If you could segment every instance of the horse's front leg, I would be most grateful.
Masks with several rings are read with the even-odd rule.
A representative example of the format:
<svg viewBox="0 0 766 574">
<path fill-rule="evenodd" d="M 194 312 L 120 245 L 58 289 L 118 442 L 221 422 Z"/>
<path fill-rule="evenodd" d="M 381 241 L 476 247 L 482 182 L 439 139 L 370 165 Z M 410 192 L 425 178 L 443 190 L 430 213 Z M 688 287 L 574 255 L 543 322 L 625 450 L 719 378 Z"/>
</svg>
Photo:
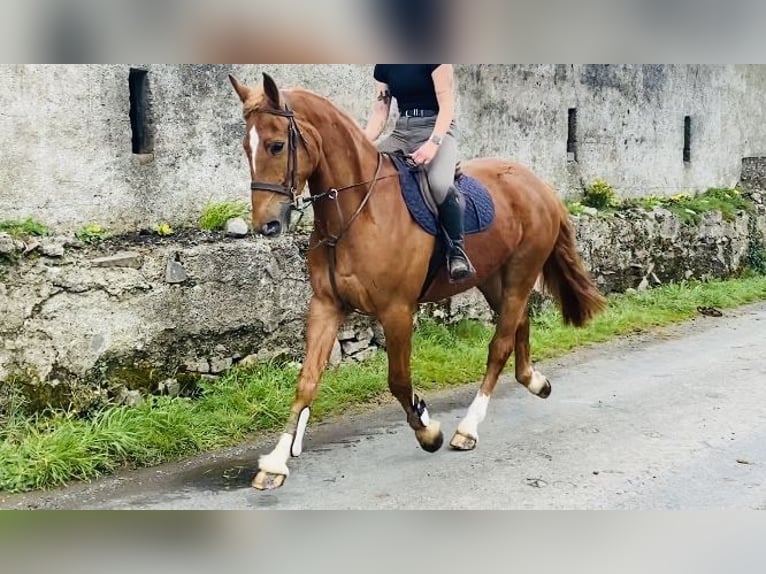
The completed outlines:
<svg viewBox="0 0 766 574">
<path fill-rule="evenodd" d="M 405 411 L 409 425 L 414 430 L 420 446 L 428 452 L 435 453 L 442 447 L 444 440 L 438 421 L 431 420 L 424 401 L 413 393 L 410 368 L 414 309 L 409 306 L 402 305 L 389 308 L 378 316 L 385 333 L 389 367 L 389 387 L 393 395 L 398 399 Z"/>
<path fill-rule="evenodd" d="M 311 300 L 307 325 L 305 358 L 298 382 L 296 397 L 292 406 L 290 417 L 285 430 L 273 451 L 259 459 L 259 471 L 253 483 L 254 488 L 261 490 L 269 490 L 281 487 L 290 473 L 286 463 L 290 457 L 298 457 L 302 452 L 304 436 L 310 415 L 310 407 L 316 396 L 321 378 L 331 354 L 343 316 L 342 312 L 333 300 L 320 298 L 316 296 Z"/>
</svg>

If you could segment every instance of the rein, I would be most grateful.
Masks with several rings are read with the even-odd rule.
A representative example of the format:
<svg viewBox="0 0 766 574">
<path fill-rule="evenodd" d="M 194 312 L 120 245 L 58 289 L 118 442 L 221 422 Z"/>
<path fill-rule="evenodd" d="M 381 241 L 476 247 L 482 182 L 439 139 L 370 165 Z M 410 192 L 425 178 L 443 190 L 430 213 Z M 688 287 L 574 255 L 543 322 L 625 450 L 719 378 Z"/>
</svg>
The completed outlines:
<svg viewBox="0 0 766 574">
<path fill-rule="evenodd" d="M 337 283 L 336 273 L 337 267 L 337 247 L 339 242 L 350 229 L 353 224 L 362 213 L 367 205 L 376 187 L 377 182 L 381 179 L 380 174 L 383 164 L 383 155 L 378 153 L 378 163 L 374 179 L 367 183 L 358 184 L 338 189 L 332 189 L 328 192 L 312 198 L 314 202 L 320 199 L 327 199 L 335 203 L 341 224 L 341 231 L 335 235 L 331 234 L 327 237 L 317 242 L 310 250 L 323 246 L 327 246 L 328 256 L 329 276 L 332 290 L 336 298 L 341 304 L 344 311 L 349 312 L 353 309 L 340 295 Z M 351 189 L 357 188 L 363 186 L 368 186 L 367 192 L 358 208 L 347 223 L 343 224 L 344 219 L 338 198 L 340 192 Z"/>
<path fill-rule="evenodd" d="M 383 154 L 379 153 L 376 171 L 372 180 L 338 188 L 333 188 L 326 192 L 307 198 L 297 195 L 297 167 L 298 139 L 307 150 L 308 148 L 305 138 L 298 128 L 294 113 L 286 104 L 284 110 L 262 110 L 258 112 L 287 118 L 289 122 L 288 129 L 288 164 L 284 182 L 280 185 L 266 182 L 251 181 L 251 191 L 275 193 L 289 198 L 290 212 L 300 212 L 299 223 L 307 209 L 324 200 L 335 202 L 341 226 L 340 233 L 329 235 L 308 249 L 311 251 L 323 246 L 328 249 L 329 274 L 333 293 L 346 312 L 352 309 L 339 294 L 336 277 L 337 261 L 337 246 L 363 212 L 372 196 L 378 181 L 395 177 L 395 175 L 380 177 L 383 166 Z M 339 200 L 339 196 L 342 192 L 367 186 L 367 191 L 361 203 L 349 220 L 345 223 Z"/>
</svg>

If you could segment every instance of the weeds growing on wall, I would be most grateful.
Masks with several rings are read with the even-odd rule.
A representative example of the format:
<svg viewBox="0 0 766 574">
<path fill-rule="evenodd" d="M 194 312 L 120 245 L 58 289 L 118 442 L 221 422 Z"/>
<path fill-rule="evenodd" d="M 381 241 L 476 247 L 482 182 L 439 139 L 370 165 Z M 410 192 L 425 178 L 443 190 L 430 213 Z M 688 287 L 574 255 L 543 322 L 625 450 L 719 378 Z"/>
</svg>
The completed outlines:
<svg viewBox="0 0 766 574">
<path fill-rule="evenodd" d="M 202 382 L 200 396 L 194 400 L 154 396 L 138 408 L 116 407 L 103 410 L 85 420 L 63 413 L 34 416 L 25 415 L 24 404 L 17 399 L 0 417 L 0 490 L 15 492 L 52 487 L 74 480 L 91 479 L 125 466 L 147 466 L 234 444 L 253 432 L 278 430 L 284 424 L 293 398 L 297 369 L 266 363 L 246 369 L 236 369 L 215 382 Z M 584 330 L 564 326 L 556 309 L 543 310 L 533 318 L 532 349 L 535 361 L 558 356 L 579 346 L 693 318 L 699 306 L 726 308 L 766 299 L 766 277 L 753 275 L 735 280 L 671 285 L 639 294 L 610 297 L 608 309 Z M 449 327 L 427 321 L 419 325 L 414 341 L 413 376 L 416 388 L 422 391 L 448 388 L 476 381 L 482 376 L 492 329 L 476 322 L 465 322 Z M 388 395 L 386 380 L 387 369 L 385 355 L 380 352 L 364 363 L 343 366 L 326 374 L 313 411 L 318 421 L 365 405 L 373 406 Z"/>
<path fill-rule="evenodd" d="M 720 212 L 725 221 L 733 221 L 739 212 L 752 212 L 753 204 L 741 195 L 739 190 L 731 188 L 712 188 L 701 194 L 679 194 L 668 197 L 652 196 L 630 199 L 621 199 L 610 185 L 602 180 L 598 180 L 584 191 L 582 200 L 578 202 L 567 202 L 568 211 L 575 216 L 581 215 L 588 208 L 596 209 L 605 214 L 635 209 L 650 211 L 659 208 L 667 209 L 677 216 L 681 221 L 691 224 L 699 223 L 703 214 L 714 211 Z"/>
<path fill-rule="evenodd" d="M 584 206 L 602 210 L 620 207 L 621 201 L 616 192 L 609 183 L 603 180 L 598 180 L 584 190 L 583 197 L 581 202 Z"/>
<path fill-rule="evenodd" d="M 752 211 L 753 207 L 751 203 L 743 197 L 738 190 L 727 188 L 713 188 L 703 193 L 695 195 L 687 194 L 681 194 L 670 197 L 662 197 L 652 196 L 645 198 L 623 201 L 622 205 L 623 209 L 637 208 L 650 210 L 659 207 L 667 209 L 676 215 L 683 221 L 689 223 L 699 223 L 703 214 L 713 211 L 720 211 L 725 221 L 733 221 L 738 213 L 744 211 Z"/>
<path fill-rule="evenodd" d="M 85 226 L 75 233 L 77 239 L 85 243 L 94 244 L 98 243 L 110 237 L 108 230 L 99 224 L 92 223 Z"/>
<path fill-rule="evenodd" d="M 247 215 L 249 211 L 248 206 L 241 202 L 209 202 L 204 208 L 199 223 L 200 228 L 204 231 L 222 231 L 229 220 Z"/>
<path fill-rule="evenodd" d="M 154 233 L 161 237 L 168 237 L 174 235 L 175 231 L 171 225 L 167 223 L 161 223 L 163 224 L 156 225 L 153 229 Z"/>
<path fill-rule="evenodd" d="M 581 202 L 566 200 L 565 204 L 570 214 L 574 216 L 578 216 L 582 215 L 585 211 L 585 206 Z"/>
<path fill-rule="evenodd" d="M 48 235 L 50 231 L 46 225 L 31 218 L 27 218 L 23 220 L 12 220 L 0 221 L 0 232 L 5 232 L 15 238 L 20 239 L 31 237 L 42 237 Z"/>
</svg>

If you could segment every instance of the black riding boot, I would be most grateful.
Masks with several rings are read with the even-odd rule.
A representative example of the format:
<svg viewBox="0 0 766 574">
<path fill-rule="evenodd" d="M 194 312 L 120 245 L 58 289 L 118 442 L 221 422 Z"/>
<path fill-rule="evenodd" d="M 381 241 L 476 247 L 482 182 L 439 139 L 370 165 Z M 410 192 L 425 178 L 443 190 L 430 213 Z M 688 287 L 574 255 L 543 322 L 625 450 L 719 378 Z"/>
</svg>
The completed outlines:
<svg viewBox="0 0 766 574">
<path fill-rule="evenodd" d="M 451 188 L 445 200 L 439 208 L 440 221 L 449 240 L 447 247 L 447 264 L 449 276 L 452 282 L 462 282 L 474 275 L 475 271 L 464 249 L 464 206 L 460 199 L 456 190 Z"/>
</svg>

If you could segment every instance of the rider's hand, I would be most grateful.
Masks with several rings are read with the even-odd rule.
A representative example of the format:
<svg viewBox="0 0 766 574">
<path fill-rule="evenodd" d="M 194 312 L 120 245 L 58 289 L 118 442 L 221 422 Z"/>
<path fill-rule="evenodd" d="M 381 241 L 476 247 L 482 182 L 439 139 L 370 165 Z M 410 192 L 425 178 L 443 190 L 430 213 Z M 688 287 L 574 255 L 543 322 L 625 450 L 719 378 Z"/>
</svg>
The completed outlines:
<svg viewBox="0 0 766 574">
<path fill-rule="evenodd" d="M 413 154 L 412 157 L 414 161 L 417 165 L 426 166 L 432 162 L 438 153 L 439 148 L 435 143 L 428 141 Z"/>
</svg>

